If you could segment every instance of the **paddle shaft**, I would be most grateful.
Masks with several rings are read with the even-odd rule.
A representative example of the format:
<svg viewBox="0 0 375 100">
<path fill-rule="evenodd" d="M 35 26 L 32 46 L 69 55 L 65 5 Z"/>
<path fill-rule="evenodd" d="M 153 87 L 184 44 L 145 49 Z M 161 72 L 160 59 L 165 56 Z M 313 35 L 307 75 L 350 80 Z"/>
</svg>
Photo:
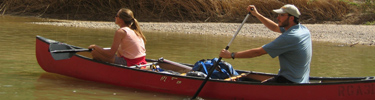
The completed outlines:
<svg viewBox="0 0 375 100">
<path fill-rule="evenodd" d="M 219 62 L 221 62 L 222 57 L 219 57 L 218 61 L 214 63 L 213 68 L 212 66 L 209 70 L 209 72 L 207 76 L 200 86 L 199 88 L 192 98 L 193 99 L 195 99 L 198 95 L 202 89 L 205 85 L 207 81 L 208 81 L 212 74 L 215 68 L 218 66 Z M 233 41 L 236 37 L 237 35 L 240 31 L 242 27 L 248 18 L 250 14 L 251 13 L 248 13 L 240 26 L 237 30 L 233 37 L 228 44 L 225 49 L 226 50 L 230 49 L 229 48 L 229 47 Z"/>
</svg>

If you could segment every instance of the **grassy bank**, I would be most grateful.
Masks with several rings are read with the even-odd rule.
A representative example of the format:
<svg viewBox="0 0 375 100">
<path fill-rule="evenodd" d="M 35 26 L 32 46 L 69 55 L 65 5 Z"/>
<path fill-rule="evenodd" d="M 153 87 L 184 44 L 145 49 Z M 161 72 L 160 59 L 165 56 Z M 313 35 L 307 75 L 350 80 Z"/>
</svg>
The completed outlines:
<svg viewBox="0 0 375 100">
<path fill-rule="evenodd" d="M 2 0 L 0 3 L 0 10 L 1 14 L 22 15 L 31 16 L 75 20 L 92 20 L 109 21 L 113 20 L 116 13 L 120 8 L 125 7 L 133 10 L 137 19 L 141 21 L 184 22 L 238 22 L 242 21 L 246 12 L 245 8 L 250 4 L 255 5 L 260 13 L 274 20 L 277 15 L 270 10 L 279 8 L 285 4 L 295 4 L 300 10 L 302 14 L 302 23 L 324 23 L 328 22 L 348 24 L 359 24 L 370 23 L 374 21 L 374 0 L 312 0 Z M 248 22 L 260 22 L 254 18 L 250 18 Z"/>
</svg>

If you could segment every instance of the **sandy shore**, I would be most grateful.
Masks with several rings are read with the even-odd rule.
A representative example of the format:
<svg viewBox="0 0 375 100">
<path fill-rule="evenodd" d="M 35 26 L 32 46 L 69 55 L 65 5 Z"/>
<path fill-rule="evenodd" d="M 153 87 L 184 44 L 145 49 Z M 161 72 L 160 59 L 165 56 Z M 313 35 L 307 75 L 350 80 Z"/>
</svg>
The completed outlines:
<svg viewBox="0 0 375 100">
<path fill-rule="evenodd" d="M 312 37 L 313 41 L 321 41 L 326 42 L 339 43 L 343 46 L 357 45 L 375 45 L 375 25 L 346 25 L 324 24 L 303 24 L 310 30 Z M 173 23 L 151 22 L 140 22 L 141 27 L 143 31 L 154 32 L 169 32 L 189 34 L 202 34 L 225 35 L 232 36 L 241 24 L 242 23 Z M 68 27 L 78 27 L 95 28 L 116 29 L 119 27 L 113 23 L 115 22 L 108 22 L 86 21 L 55 20 L 48 22 L 34 22 L 34 24 L 52 25 Z M 271 31 L 262 24 L 258 24 L 246 23 L 241 30 L 239 35 L 252 37 L 271 38 L 276 38 L 279 34 Z"/>
</svg>

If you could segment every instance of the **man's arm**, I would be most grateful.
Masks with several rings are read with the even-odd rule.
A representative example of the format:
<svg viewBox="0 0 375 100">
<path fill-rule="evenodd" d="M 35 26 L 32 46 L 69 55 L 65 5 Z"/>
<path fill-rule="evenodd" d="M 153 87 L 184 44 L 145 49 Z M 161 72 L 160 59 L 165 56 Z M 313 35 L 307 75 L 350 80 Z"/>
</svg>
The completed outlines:
<svg viewBox="0 0 375 100">
<path fill-rule="evenodd" d="M 272 31 L 276 32 L 281 33 L 280 29 L 277 23 L 276 23 L 269 19 L 265 17 L 259 13 L 258 12 L 255 6 L 253 5 L 249 5 L 247 9 L 250 13 L 256 17 L 268 28 Z M 253 8 L 253 10 L 249 10 L 252 8 Z"/>
<path fill-rule="evenodd" d="M 256 48 L 243 51 L 238 52 L 234 54 L 234 58 L 251 58 L 259 56 L 266 54 L 268 53 L 262 48 L 264 47 L 258 47 L 260 48 Z M 219 56 L 225 58 L 232 58 L 231 53 L 230 51 L 223 49 L 220 54 Z"/>
</svg>

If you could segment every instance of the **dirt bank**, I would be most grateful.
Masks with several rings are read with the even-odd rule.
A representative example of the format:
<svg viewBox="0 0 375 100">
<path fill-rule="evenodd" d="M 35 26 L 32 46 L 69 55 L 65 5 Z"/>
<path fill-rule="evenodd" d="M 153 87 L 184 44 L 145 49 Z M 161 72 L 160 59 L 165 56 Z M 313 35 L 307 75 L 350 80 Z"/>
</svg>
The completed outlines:
<svg viewBox="0 0 375 100">
<path fill-rule="evenodd" d="M 375 45 L 375 26 L 371 25 L 347 25 L 325 24 L 303 24 L 308 27 L 311 33 L 313 41 L 322 41 L 326 42 L 339 43 L 343 46 L 349 46 L 354 44 L 359 45 Z M 140 22 L 143 31 L 156 32 L 170 32 L 188 34 L 202 34 L 225 35 L 232 36 L 240 25 L 240 23 L 171 23 L 149 22 Z M 57 26 L 72 27 L 101 28 L 111 29 L 115 29 L 119 28 L 112 22 L 83 21 L 59 20 L 51 20 L 51 22 L 34 22 L 34 24 L 55 25 Z M 253 37 L 272 38 L 276 38 L 279 34 L 271 31 L 266 28 L 263 24 L 256 24 L 246 23 L 243 27 L 239 35 Z"/>
</svg>

